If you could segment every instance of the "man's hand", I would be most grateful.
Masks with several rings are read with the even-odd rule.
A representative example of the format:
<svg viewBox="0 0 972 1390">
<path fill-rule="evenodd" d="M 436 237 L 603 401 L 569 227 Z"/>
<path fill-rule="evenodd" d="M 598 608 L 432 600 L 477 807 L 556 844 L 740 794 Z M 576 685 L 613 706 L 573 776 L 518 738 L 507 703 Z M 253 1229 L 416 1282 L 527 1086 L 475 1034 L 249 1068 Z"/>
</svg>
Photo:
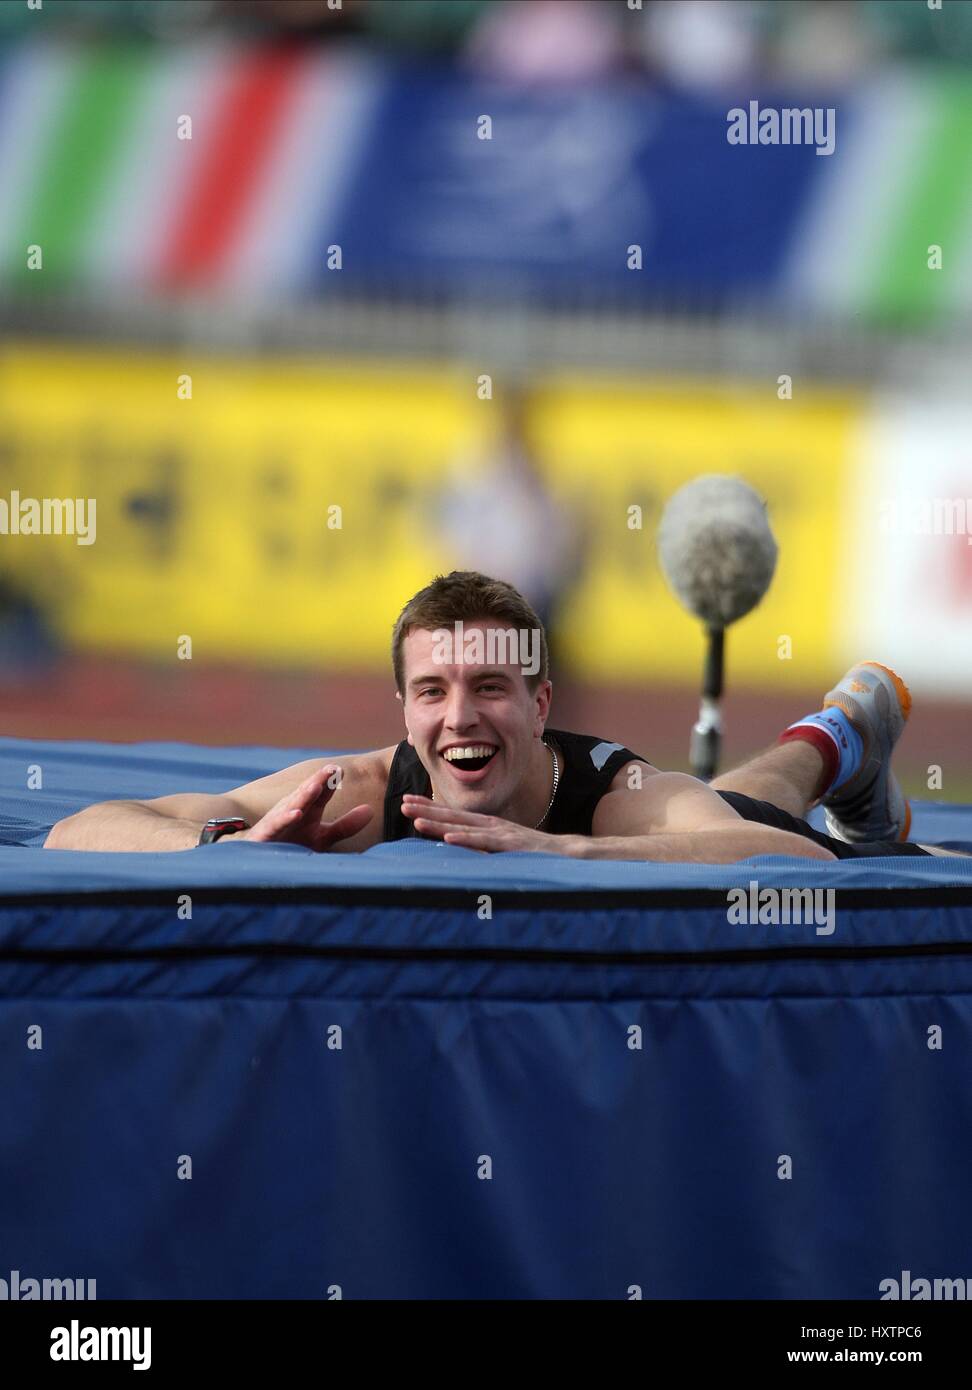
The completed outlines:
<svg viewBox="0 0 972 1390">
<path fill-rule="evenodd" d="M 569 856 L 572 852 L 570 843 L 575 837 L 548 834 L 499 817 L 444 807 L 423 796 L 408 794 L 402 800 L 402 813 L 412 819 L 419 834 L 441 839 L 448 843 L 485 852 L 520 851 L 542 852 Z"/>
<path fill-rule="evenodd" d="M 328 785 L 329 780 L 341 772 L 337 765 L 324 764 L 291 793 L 281 799 L 249 830 L 225 837 L 220 840 L 246 840 L 258 842 L 287 842 L 301 844 L 317 852 L 325 852 L 337 843 L 354 835 L 371 821 L 374 809 L 365 804 L 355 807 L 333 822 L 322 821 L 323 811 L 340 784 Z"/>
</svg>

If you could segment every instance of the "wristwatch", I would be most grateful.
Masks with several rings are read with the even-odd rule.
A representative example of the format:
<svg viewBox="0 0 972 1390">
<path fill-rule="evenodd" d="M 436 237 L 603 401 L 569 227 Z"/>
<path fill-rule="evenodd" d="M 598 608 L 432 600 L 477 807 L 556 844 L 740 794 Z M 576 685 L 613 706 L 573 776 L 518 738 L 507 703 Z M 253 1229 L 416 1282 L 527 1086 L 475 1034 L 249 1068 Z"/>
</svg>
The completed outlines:
<svg viewBox="0 0 972 1390">
<path fill-rule="evenodd" d="M 198 842 L 198 846 L 212 843 L 224 836 L 247 830 L 252 827 L 242 818 L 212 818 L 206 822 L 201 832 Z"/>
</svg>

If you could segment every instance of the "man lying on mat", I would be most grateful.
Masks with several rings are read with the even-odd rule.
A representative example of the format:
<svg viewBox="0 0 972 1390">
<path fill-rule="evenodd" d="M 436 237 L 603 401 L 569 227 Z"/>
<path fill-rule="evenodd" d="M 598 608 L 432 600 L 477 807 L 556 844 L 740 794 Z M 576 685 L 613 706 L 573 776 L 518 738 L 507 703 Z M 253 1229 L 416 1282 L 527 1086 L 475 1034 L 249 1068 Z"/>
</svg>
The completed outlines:
<svg viewBox="0 0 972 1390">
<path fill-rule="evenodd" d="M 475 572 L 455 572 L 437 578 L 408 602 L 395 624 L 392 643 L 393 669 L 408 736 L 402 742 L 373 752 L 302 762 L 219 795 L 188 793 L 141 801 L 111 801 L 92 806 L 55 824 L 44 847 L 89 850 L 178 850 L 216 841 L 290 841 L 318 851 L 361 852 L 381 841 L 417 835 L 484 851 L 536 851 L 582 858 L 730 862 L 762 853 L 824 860 L 875 855 L 935 853 L 935 848 L 906 843 L 911 811 L 890 768 L 891 753 L 910 711 L 910 696 L 899 676 L 874 662 L 857 664 L 824 700 L 822 709 L 786 729 L 774 747 L 708 785 L 686 774 L 659 771 L 634 751 L 607 739 L 546 728 L 551 699 L 545 634 L 535 611 L 511 585 Z M 831 836 L 813 830 L 801 817 L 822 800 Z"/>
</svg>

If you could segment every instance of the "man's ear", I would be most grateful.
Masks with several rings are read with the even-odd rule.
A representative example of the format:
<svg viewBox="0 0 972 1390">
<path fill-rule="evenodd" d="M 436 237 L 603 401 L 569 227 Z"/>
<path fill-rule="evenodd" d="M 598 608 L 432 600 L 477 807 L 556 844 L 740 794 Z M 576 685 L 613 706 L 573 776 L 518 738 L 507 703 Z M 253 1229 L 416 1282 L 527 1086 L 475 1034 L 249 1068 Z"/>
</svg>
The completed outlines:
<svg viewBox="0 0 972 1390">
<path fill-rule="evenodd" d="M 404 701 L 403 703 L 401 692 L 396 691 L 396 698 L 402 702 L 403 714 L 405 719 L 407 734 L 407 742 L 409 745 L 414 747 L 414 741 L 410 731 L 408 731 L 407 716 L 404 716 Z"/>
<path fill-rule="evenodd" d="M 536 715 L 539 728 L 537 737 L 542 737 L 544 724 L 549 716 L 549 712 L 552 695 L 552 682 L 548 679 L 540 683 L 535 694 L 536 704 Z"/>
</svg>

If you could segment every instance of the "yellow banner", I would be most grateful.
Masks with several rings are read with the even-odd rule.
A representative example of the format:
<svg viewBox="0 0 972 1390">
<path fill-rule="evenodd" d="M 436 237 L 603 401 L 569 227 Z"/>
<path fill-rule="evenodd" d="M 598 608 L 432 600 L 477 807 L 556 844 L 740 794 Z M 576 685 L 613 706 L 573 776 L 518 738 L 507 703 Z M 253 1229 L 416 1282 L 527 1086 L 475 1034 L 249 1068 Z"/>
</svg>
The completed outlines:
<svg viewBox="0 0 972 1390">
<path fill-rule="evenodd" d="M 836 587 L 843 526 L 842 505 L 855 464 L 853 439 L 862 403 L 848 394 L 798 392 L 798 399 L 779 400 L 775 381 L 763 387 L 685 383 L 592 385 L 590 379 L 561 379 L 535 398 L 537 440 L 559 486 L 586 500 L 592 533 L 588 574 L 571 607 L 562 642 L 573 666 L 594 679 L 603 668 L 622 678 L 699 680 L 704 647 L 702 627 L 672 596 L 659 567 L 655 538 L 664 503 L 680 486 L 702 473 L 732 474 L 744 478 L 767 500 L 770 522 L 780 548 L 775 580 L 760 606 L 732 627 L 727 638 L 727 679 L 796 685 L 833 676 L 833 662 L 840 659 L 840 622 L 847 599 Z M 631 507 L 641 507 L 642 530 L 631 529 Z"/>
<path fill-rule="evenodd" d="M 503 417 L 502 390 L 483 400 L 475 378 L 435 369 L 296 361 L 248 362 L 170 355 L 8 348 L 0 358 L 0 500 L 96 499 L 97 532 L 93 544 L 65 534 L 0 534 L 0 569 L 41 600 L 57 631 L 74 647 L 174 659 L 190 638 L 193 658 L 386 670 L 391 626 L 404 602 L 437 572 L 465 565 L 436 528 L 442 487 L 460 457 L 488 450 Z M 551 492 L 584 515 L 585 568 L 562 611 L 561 648 L 578 674 L 590 679 L 697 678 L 703 646 L 699 628 L 670 595 L 658 570 L 654 533 L 664 502 L 679 485 L 702 472 L 739 473 L 765 495 L 782 554 L 773 588 L 761 607 L 732 630 L 728 651 L 729 679 L 770 677 L 777 684 L 830 676 L 841 602 L 834 581 L 842 490 L 852 464 L 848 442 L 857 407 L 847 396 L 777 400 L 775 383 L 758 390 L 633 383 L 592 384 L 591 378 L 556 377 L 533 393 L 525 428 Z"/>
</svg>

